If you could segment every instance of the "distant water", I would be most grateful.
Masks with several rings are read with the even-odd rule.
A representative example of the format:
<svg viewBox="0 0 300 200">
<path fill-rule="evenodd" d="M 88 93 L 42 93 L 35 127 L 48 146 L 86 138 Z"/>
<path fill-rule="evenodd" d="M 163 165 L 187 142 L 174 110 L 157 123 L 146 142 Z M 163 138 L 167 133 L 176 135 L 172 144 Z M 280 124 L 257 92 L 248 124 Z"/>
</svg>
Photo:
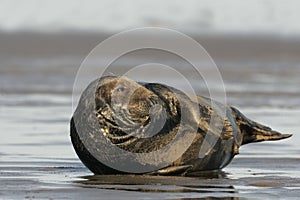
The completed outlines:
<svg viewBox="0 0 300 200">
<path fill-rule="evenodd" d="M 275 142 L 268 142 L 243 146 L 233 162 L 219 174 L 205 174 L 195 178 L 175 177 L 108 176 L 93 176 L 81 163 L 74 152 L 69 136 L 69 121 L 72 114 L 72 89 L 77 69 L 84 56 L 70 50 L 58 55 L 54 53 L 41 55 L 39 51 L 24 55 L 17 53 L 1 57 L 0 66 L 0 199 L 42 198 L 51 199 L 92 199 L 99 197 L 106 199 L 126 199 L 130 198 L 147 199 L 183 199 L 204 198 L 251 199 L 298 198 L 300 190 L 300 150 L 299 146 L 300 136 L 300 66 L 297 59 L 282 59 L 276 58 L 268 60 L 242 60 L 217 57 L 216 62 L 219 67 L 224 80 L 229 104 L 234 105 L 251 118 L 268 125 L 281 132 L 294 134 L 293 138 L 287 140 Z M 140 57 L 131 57 L 116 64 L 122 72 L 122 67 L 133 65 L 145 61 Z M 140 79 L 149 78 L 147 74 L 140 73 Z M 199 86 L 199 92 L 206 87 Z M 99 58 L 95 63 L 102 63 Z M 177 64 L 174 60 L 168 61 Z"/>
<path fill-rule="evenodd" d="M 158 4 L 151 1 L 130 0 L 130 2 L 105 0 L 99 1 L 94 0 L 86 1 L 73 1 L 69 0 L 61 1 L 57 0 L 42 2 L 35 0 L 20 1 L 12 0 L 10 1 L 0 1 L 1 5 L 0 10 L 0 29 L 9 31 L 22 30 L 51 32 L 71 30 L 108 31 L 119 31 L 137 27 L 150 26 L 155 26 L 173 28 L 183 31 L 199 33 L 200 32 L 221 32 L 258 33 L 271 33 L 287 35 L 299 34 L 300 30 L 298 23 L 299 15 L 299 1 L 295 0 L 289 0 L 289 3 L 284 4 L 279 0 L 255 0 L 244 2 L 237 0 L 231 0 L 226 2 L 222 2 L 206 0 L 203 1 L 191 0 L 187 2 L 181 1 L 165 0 Z"/>
</svg>

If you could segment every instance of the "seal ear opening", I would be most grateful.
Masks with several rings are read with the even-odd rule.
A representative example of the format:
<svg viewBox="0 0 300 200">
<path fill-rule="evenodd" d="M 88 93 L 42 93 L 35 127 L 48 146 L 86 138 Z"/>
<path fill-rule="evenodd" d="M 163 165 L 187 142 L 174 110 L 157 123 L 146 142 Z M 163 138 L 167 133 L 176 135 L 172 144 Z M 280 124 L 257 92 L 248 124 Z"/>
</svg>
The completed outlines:
<svg viewBox="0 0 300 200">
<path fill-rule="evenodd" d="M 237 124 L 239 127 L 243 136 L 243 140 L 242 145 L 245 144 L 251 143 L 264 141 L 279 140 L 288 138 L 292 136 L 292 134 L 282 134 L 276 131 L 275 131 L 268 127 L 253 121 L 244 116 L 240 111 L 233 107 L 231 107 L 232 111 L 235 116 Z"/>
</svg>

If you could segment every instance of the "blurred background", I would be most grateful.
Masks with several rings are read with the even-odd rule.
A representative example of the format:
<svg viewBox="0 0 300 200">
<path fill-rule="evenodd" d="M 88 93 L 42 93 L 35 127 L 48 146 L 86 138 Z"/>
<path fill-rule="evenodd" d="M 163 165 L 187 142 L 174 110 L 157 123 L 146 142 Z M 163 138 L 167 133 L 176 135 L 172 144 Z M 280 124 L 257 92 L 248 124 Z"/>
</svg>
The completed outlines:
<svg viewBox="0 0 300 200">
<path fill-rule="evenodd" d="M 300 2 L 296 0 L 253 0 L 249 1 L 229 0 L 225 2 L 206 0 L 188 0 L 184 1 L 168 0 L 161 1 L 139 0 L 116 1 L 112 0 L 89 1 L 55 0 L 0 0 L 0 161 L 0 167 L 3 184 L 7 177 L 18 177 L 25 166 L 32 168 L 24 177 L 28 180 L 36 180 L 49 183 L 54 179 L 46 175 L 44 168 L 35 169 L 35 167 L 72 167 L 72 172 L 61 171 L 57 168 L 55 179 L 64 179 L 64 173 L 71 173 L 75 176 L 89 173 L 81 164 L 74 152 L 69 139 L 69 120 L 72 114 L 72 90 L 76 74 L 82 62 L 91 50 L 102 41 L 112 35 L 130 29 L 148 26 L 174 29 L 183 33 L 198 41 L 207 51 L 215 61 L 224 80 L 228 103 L 237 107 L 248 116 L 283 132 L 294 133 L 294 139 L 271 144 L 267 143 L 243 147 L 239 157 L 241 165 L 231 165 L 238 172 L 231 175 L 233 178 L 250 176 L 247 167 L 253 165 L 257 173 L 268 173 L 255 164 L 267 159 L 270 167 L 276 169 L 276 173 L 299 178 L 299 159 L 300 150 L 297 142 L 300 138 L 300 24 Z M 156 52 L 145 52 L 142 56 L 151 57 L 152 61 L 184 66 L 181 62 Z M 141 55 L 137 54 L 125 60 L 120 60 L 117 64 L 120 70 L 124 67 L 142 63 L 149 60 L 140 60 Z M 295 167 L 290 168 L 278 167 L 278 163 L 289 163 Z M 198 93 L 205 94 L 205 86 L 199 84 Z M 95 62 L 95 70 L 101 66 L 101 56 Z M 148 74 L 140 73 L 140 79 L 146 78 Z M 253 157 L 263 159 L 251 163 Z"/>
<path fill-rule="evenodd" d="M 299 42 L 300 27 L 298 21 L 300 15 L 298 10 L 300 3 L 295 0 L 290 0 L 284 4 L 278 0 L 251 1 L 241 2 L 237 0 L 231 0 L 226 2 L 208 1 L 174 1 L 168 0 L 158 3 L 150 1 L 73 1 L 39 1 L 35 0 L 21 1 L 13 0 L 0 2 L 0 86 L 1 95 L 8 93 L 24 93 L 28 92 L 39 93 L 70 93 L 74 80 L 76 72 L 83 60 L 92 49 L 102 41 L 112 35 L 129 29 L 147 26 L 168 28 L 180 31 L 198 41 L 205 48 L 215 61 L 222 73 L 229 94 L 230 103 L 246 106 L 257 105 L 273 105 L 285 107 L 299 106 L 299 57 L 300 47 Z M 240 92 L 244 93 L 236 101 L 235 97 Z M 271 99 L 263 97 L 268 94 L 273 95 Z M 99 58 L 98 68 L 101 64 L 101 58 Z M 287 104 L 285 97 L 289 96 Z M 280 97 L 285 100 L 279 102 Z M 167 57 L 162 60 L 171 60 Z"/>
<path fill-rule="evenodd" d="M 185 2 L 167 0 L 155 3 L 150 1 L 143 0 L 115 1 L 117 0 L 107 1 L 103 0 L 99 1 L 91 0 L 87 1 L 79 0 L 75 2 L 70 0 L 59 1 L 59 0 L 48 1 L 28 0 L 26 2 L 17 0 L 1 0 L 0 26 L 3 31 L 35 31 L 47 33 L 66 31 L 96 31 L 117 32 L 133 28 L 147 26 L 157 26 L 171 28 L 189 33 L 193 32 L 199 34 L 204 32 L 231 33 L 246 33 L 288 35 L 297 35 L 300 30 L 298 22 L 299 12 L 298 14 L 299 3 L 295 0 L 289 0 L 284 4 L 279 0 L 257 0 L 241 2 L 237 0 L 230 0 L 226 2 L 221 2 L 205 0 L 200 1 L 194 0 L 189 0 Z"/>
</svg>

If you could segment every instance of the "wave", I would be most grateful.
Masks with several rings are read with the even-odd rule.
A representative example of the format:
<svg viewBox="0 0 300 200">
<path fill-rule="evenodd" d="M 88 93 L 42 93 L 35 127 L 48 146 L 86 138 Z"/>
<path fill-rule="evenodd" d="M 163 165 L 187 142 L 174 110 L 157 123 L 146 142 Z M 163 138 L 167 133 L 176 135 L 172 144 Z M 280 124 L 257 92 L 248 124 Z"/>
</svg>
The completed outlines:
<svg viewBox="0 0 300 200">
<path fill-rule="evenodd" d="M 226 3 L 206 0 L 200 2 L 196 0 L 182 1 L 166 0 L 158 4 L 151 1 L 141 1 L 137 0 L 125 1 L 112 1 L 108 0 L 96 1 L 75 1 L 70 0 L 62 1 L 57 0 L 41 2 L 37 0 L 20 1 L 14 0 L 9 1 L 1 1 L 0 16 L 0 29 L 12 31 L 19 30 L 34 30 L 52 32 L 63 30 L 89 30 L 104 31 L 102 30 L 117 31 L 136 27 L 149 26 L 155 26 L 171 28 L 183 31 L 198 32 L 208 31 L 231 32 L 272 32 L 286 34 L 300 32 L 300 26 L 298 26 L 298 20 L 300 17 L 298 10 L 300 3 L 296 0 L 291 0 L 288 4 L 284 4 L 279 0 L 268 0 L 264 1 L 256 0 L 247 3 L 236 0 L 227 1 Z"/>
</svg>

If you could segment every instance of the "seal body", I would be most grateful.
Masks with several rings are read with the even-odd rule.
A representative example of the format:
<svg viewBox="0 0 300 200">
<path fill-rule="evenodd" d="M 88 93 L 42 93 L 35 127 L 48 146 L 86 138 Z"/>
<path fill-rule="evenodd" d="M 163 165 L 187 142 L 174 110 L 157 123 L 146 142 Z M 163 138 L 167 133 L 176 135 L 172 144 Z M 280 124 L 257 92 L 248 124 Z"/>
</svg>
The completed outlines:
<svg viewBox="0 0 300 200">
<path fill-rule="evenodd" d="M 238 152 L 239 147 L 244 144 L 269 140 L 278 140 L 292 136 L 288 134 L 281 134 L 246 117 L 235 108 L 218 103 L 208 98 L 202 97 L 191 98 L 181 91 L 165 85 L 156 83 L 141 83 L 123 77 L 107 76 L 93 81 L 83 93 L 71 121 L 71 139 L 76 152 L 80 159 L 94 174 L 142 173 L 168 175 L 177 174 L 191 174 L 201 171 L 218 170 L 224 168 Z"/>
</svg>

